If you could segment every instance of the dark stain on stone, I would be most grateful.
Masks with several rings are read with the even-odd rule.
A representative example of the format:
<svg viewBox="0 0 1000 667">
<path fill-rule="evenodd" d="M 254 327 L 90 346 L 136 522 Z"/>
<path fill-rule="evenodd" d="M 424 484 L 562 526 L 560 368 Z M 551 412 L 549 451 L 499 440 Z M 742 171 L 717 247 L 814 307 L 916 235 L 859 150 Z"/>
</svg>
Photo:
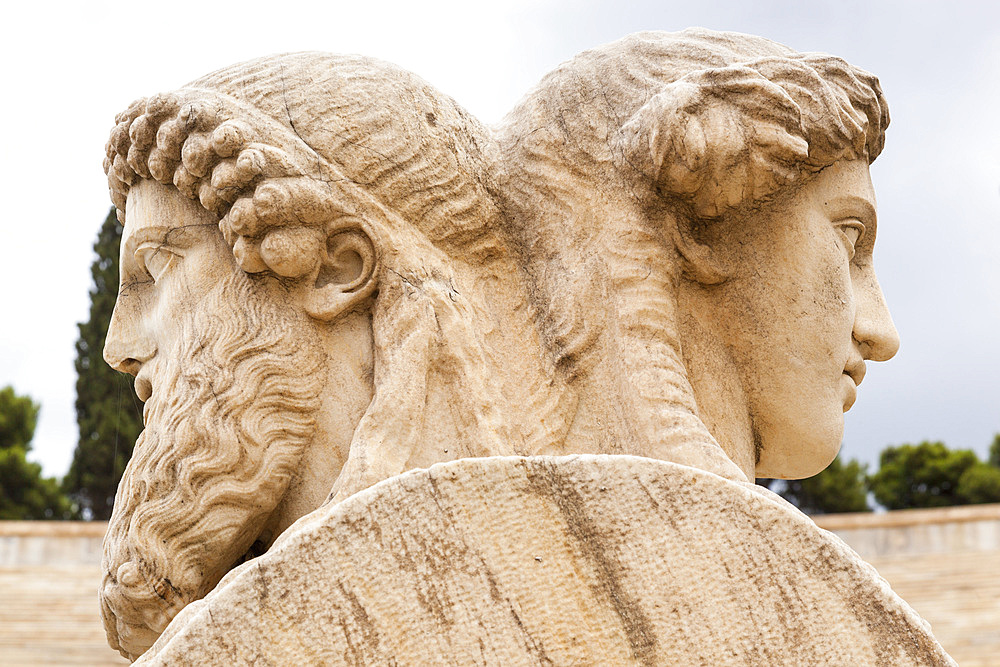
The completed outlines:
<svg viewBox="0 0 1000 667">
<path fill-rule="evenodd" d="M 605 553 L 604 539 L 587 513 L 586 503 L 572 483 L 565 479 L 554 465 L 540 461 L 525 465 L 525 470 L 532 492 L 552 499 L 563 515 L 570 533 L 578 543 L 580 551 L 593 568 L 597 581 L 595 593 L 606 598 L 620 619 L 635 660 L 644 665 L 657 665 L 657 645 L 654 628 L 637 601 L 630 595 L 624 584 L 621 564 L 614 558 Z"/>
<path fill-rule="evenodd" d="M 535 656 L 541 664 L 551 665 L 555 664 L 548 656 L 541 642 L 534 637 L 524 625 L 512 602 L 501 593 L 494 576 L 484 561 L 481 560 L 483 572 L 487 580 L 491 599 L 497 604 L 506 606 L 512 619 L 517 627 L 528 653 Z"/>
<path fill-rule="evenodd" d="M 258 592 L 258 598 L 262 604 L 268 598 L 269 592 L 269 584 L 262 567 L 259 561 L 256 564 L 257 580 L 259 581 L 260 585 Z"/>
<path fill-rule="evenodd" d="M 421 608 L 447 630 L 455 624 L 450 612 L 452 605 L 446 587 L 439 586 L 438 582 L 452 579 L 455 572 L 470 572 L 469 550 L 456 533 L 449 510 L 443 502 L 435 481 L 432 476 L 428 483 L 422 482 L 419 488 L 420 492 L 426 492 L 430 499 L 418 505 L 407 505 L 399 518 L 401 525 L 407 525 L 409 517 L 415 526 L 433 516 L 434 522 L 426 526 L 428 538 L 418 533 L 395 532 L 390 543 L 383 545 L 402 570 L 412 575 L 413 591 Z"/>
<path fill-rule="evenodd" d="M 341 615 L 340 622 L 350 656 L 350 663 L 358 667 L 370 664 L 371 660 L 377 655 L 379 643 L 379 637 L 377 629 L 372 622 L 365 609 L 354 593 L 339 581 L 337 585 L 342 598 L 349 602 L 346 606 L 350 616 Z M 355 642 L 360 639 L 360 643 Z"/>
<path fill-rule="evenodd" d="M 169 605 L 173 605 L 176 601 L 181 599 L 181 592 L 172 583 L 169 578 L 164 577 L 153 580 L 153 588 L 156 594 L 165 602 Z"/>
<path fill-rule="evenodd" d="M 945 661 L 937 644 L 928 633 L 915 629 L 901 615 L 898 610 L 889 609 L 883 601 L 877 598 L 873 590 L 863 590 L 860 585 L 852 594 L 845 596 L 850 609 L 858 619 L 864 622 L 873 635 L 876 667 L 891 667 L 900 664 L 899 655 L 901 650 L 906 656 L 906 664 L 944 666 L 950 664 Z M 871 580 L 867 575 L 858 573 L 851 577 L 855 580 Z"/>
</svg>

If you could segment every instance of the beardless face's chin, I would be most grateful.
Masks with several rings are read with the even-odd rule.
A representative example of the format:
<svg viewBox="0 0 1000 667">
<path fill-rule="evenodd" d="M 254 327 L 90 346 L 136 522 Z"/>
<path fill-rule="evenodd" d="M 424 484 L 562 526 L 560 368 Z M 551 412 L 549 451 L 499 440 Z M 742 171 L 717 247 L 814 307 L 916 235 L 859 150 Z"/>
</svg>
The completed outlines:
<svg viewBox="0 0 1000 667">
<path fill-rule="evenodd" d="M 757 467 L 757 476 L 786 479 L 802 479 L 818 474 L 830 464 L 839 452 L 844 432 L 843 412 L 837 413 L 824 404 L 820 408 L 807 411 L 791 411 L 783 416 L 784 420 L 760 431 L 756 436 L 762 455 Z"/>
<path fill-rule="evenodd" d="M 146 424 L 119 487 L 104 549 L 101 599 L 102 615 L 110 643 L 132 659 L 142 654 L 185 605 L 206 595 L 228 570 L 251 555 L 263 525 L 280 501 L 315 430 L 315 416 L 325 375 L 325 362 L 318 344 L 295 318 L 305 317 L 281 304 L 262 298 L 248 278 L 240 274 L 218 285 L 186 323 L 177 352 L 165 361 L 154 359 L 153 392 L 144 412 Z"/>
</svg>

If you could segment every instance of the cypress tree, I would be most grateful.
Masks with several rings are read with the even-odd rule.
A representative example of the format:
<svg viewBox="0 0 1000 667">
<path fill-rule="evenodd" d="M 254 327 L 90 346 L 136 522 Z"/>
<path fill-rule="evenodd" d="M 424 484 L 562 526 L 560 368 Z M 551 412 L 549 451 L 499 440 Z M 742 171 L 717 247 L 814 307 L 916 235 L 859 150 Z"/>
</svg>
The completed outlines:
<svg viewBox="0 0 1000 667">
<path fill-rule="evenodd" d="M 119 257 L 122 231 L 113 207 L 102 225 L 94 246 L 96 257 L 91 267 L 93 285 L 90 291 L 91 306 L 88 322 L 78 324 L 79 338 L 76 344 L 77 397 L 76 404 L 79 438 L 70 469 L 64 480 L 64 489 L 91 519 L 106 519 L 110 517 L 116 489 L 142 427 L 141 407 L 133 392 L 133 377 L 111 369 L 103 360 L 103 350 L 118 291 Z"/>
</svg>

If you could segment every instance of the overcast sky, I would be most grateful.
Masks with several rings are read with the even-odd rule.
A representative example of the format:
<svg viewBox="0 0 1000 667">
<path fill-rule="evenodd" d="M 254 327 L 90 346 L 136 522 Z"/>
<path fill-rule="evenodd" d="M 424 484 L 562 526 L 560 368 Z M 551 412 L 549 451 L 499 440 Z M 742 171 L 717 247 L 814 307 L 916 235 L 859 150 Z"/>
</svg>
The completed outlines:
<svg viewBox="0 0 1000 667">
<path fill-rule="evenodd" d="M 9 384 L 43 404 L 32 456 L 50 476 L 65 474 L 76 442 L 74 348 L 78 322 L 87 318 L 93 241 L 110 205 L 101 163 L 113 116 L 135 98 L 171 89 L 216 68 L 254 57 L 282 51 L 317 50 L 374 55 L 411 69 L 459 101 L 482 120 L 495 123 L 546 71 L 578 52 L 640 30 L 679 30 L 693 25 L 760 34 L 801 50 L 834 53 L 879 75 L 893 114 L 885 151 L 872 168 L 880 206 L 876 266 L 903 342 L 898 356 L 886 364 L 872 364 L 847 423 L 844 453 L 872 463 L 885 445 L 933 438 L 983 453 L 1000 426 L 1000 260 L 1000 5 L 992 2 L 755 2 L 751 1 L 559 2 L 350 2 L 246 1 L 227 6 L 207 1 L 20 3 L 5 10 L 3 38 L 2 147 L 3 241 L 0 245 L 0 386 Z"/>
</svg>

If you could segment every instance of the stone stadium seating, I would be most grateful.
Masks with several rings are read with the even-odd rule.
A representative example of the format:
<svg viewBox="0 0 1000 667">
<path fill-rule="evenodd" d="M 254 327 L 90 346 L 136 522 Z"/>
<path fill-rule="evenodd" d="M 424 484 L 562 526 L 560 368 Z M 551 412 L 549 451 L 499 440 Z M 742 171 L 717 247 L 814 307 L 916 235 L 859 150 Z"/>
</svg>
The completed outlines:
<svg viewBox="0 0 1000 667">
<path fill-rule="evenodd" d="M 838 534 L 876 568 L 898 593 L 930 623 L 937 638 L 962 667 L 1000 666 L 1000 504 L 969 507 L 815 517 L 817 524 Z M 96 593 L 99 579 L 100 544 L 106 525 L 102 523 L 33 522 L 0 522 L 0 665 L 120 665 L 129 663 L 107 646 L 99 617 Z"/>
<path fill-rule="evenodd" d="M 906 510 L 876 514 L 849 514 L 814 517 L 819 526 L 835 532 L 877 569 L 897 593 L 930 623 L 936 637 L 961 667 L 995 667 L 1000 665 L 1000 504 L 924 510 Z"/>
<path fill-rule="evenodd" d="M 0 664 L 7 666 L 24 665 L 126 665 L 130 663 L 108 647 L 100 619 L 97 595 L 99 580 L 100 547 L 107 524 L 75 522 L 9 522 L 0 522 Z"/>
</svg>

